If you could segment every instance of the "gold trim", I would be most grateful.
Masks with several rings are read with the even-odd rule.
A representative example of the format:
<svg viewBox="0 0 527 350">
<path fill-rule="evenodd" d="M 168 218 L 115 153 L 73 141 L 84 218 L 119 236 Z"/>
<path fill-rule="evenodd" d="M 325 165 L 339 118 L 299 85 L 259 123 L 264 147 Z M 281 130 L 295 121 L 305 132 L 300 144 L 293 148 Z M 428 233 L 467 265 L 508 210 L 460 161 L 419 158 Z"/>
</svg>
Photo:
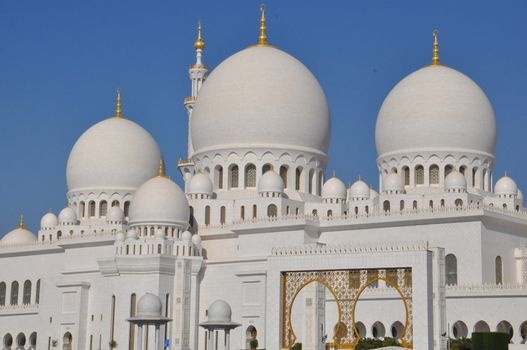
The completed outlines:
<svg viewBox="0 0 527 350">
<path fill-rule="evenodd" d="M 165 166 L 164 161 L 162 158 L 159 163 L 158 173 L 157 177 L 161 177 L 166 178 L 165 171 Z"/>
<path fill-rule="evenodd" d="M 202 27 L 200 19 L 198 22 L 198 36 L 195 42 L 194 41 L 194 46 L 196 50 L 203 50 L 205 46 L 205 43 L 202 37 Z"/>
<path fill-rule="evenodd" d="M 432 64 L 433 65 L 435 66 L 440 65 L 439 46 L 438 39 L 438 34 L 439 32 L 436 28 L 433 32 L 434 41 L 433 45 L 433 49 Z"/>
<path fill-rule="evenodd" d="M 116 118 L 120 118 L 124 117 L 122 115 L 121 98 L 121 94 L 120 89 L 117 89 L 116 92 L 117 95 L 116 100 L 116 110 L 114 116 Z"/>
<path fill-rule="evenodd" d="M 22 213 L 20 216 L 19 226 L 18 227 L 22 229 L 25 229 L 25 225 L 24 216 Z"/>
</svg>

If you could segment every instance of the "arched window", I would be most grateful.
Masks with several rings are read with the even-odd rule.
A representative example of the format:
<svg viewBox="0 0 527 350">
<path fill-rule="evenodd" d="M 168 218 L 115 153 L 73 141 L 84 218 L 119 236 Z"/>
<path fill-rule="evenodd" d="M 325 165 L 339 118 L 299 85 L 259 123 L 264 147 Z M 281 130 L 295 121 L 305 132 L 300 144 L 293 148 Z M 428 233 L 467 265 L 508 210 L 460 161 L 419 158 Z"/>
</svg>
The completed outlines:
<svg viewBox="0 0 527 350">
<path fill-rule="evenodd" d="M 389 171 L 392 173 L 398 174 L 396 173 L 398 173 L 398 169 L 395 167 L 391 167 L 393 168 Z"/>
<path fill-rule="evenodd" d="M 18 301 L 19 285 L 17 281 L 13 281 L 11 285 L 11 293 L 10 304 L 13 305 L 18 305 Z"/>
<path fill-rule="evenodd" d="M 253 205 L 252 209 L 253 213 L 252 212 L 253 216 L 252 214 L 253 219 L 257 218 L 257 205 Z"/>
<path fill-rule="evenodd" d="M 459 198 L 455 200 L 455 205 L 456 207 L 460 207 L 463 206 L 463 202 L 461 198 L 460 200 Z"/>
<path fill-rule="evenodd" d="M 424 183 L 424 168 L 422 165 L 418 165 L 415 169 L 415 181 L 417 185 L 423 185 Z"/>
<path fill-rule="evenodd" d="M 13 343 L 13 338 L 11 334 L 9 333 L 8 333 L 4 336 L 3 341 L 4 349 L 10 349 L 12 347 Z"/>
<path fill-rule="evenodd" d="M 277 206 L 274 204 L 270 204 L 267 208 L 267 216 L 270 217 L 276 217 L 277 215 Z"/>
<path fill-rule="evenodd" d="M 393 323 L 391 327 L 391 336 L 395 339 L 399 339 L 401 336 L 404 329 L 404 325 L 399 321 L 397 321 Z"/>
<path fill-rule="evenodd" d="M 452 333 L 455 339 L 456 338 L 464 338 L 468 336 L 468 328 L 465 323 L 461 321 L 456 321 L 458 322 L 455 322 L 452 328 Z"/>
<path fill-rule="evenodd" d="M 1 282 L 0 285 L 0 306 L 5 306 L 6 292 L 6 284 L 5 282 Z"/>
<path fill-rule="evenodd" d="M 242 206 L 240 208 L 240 216 L 241 220 L 244 220 L 245 218 L 245 208 L 246 207 Z"/>
<path fill-rule="evenodd" d="M 129 213 L 130 201 L 125 201 L 124 204 L 124 208 L 123 213 L 124 211 L 124 216 L 127 217 L 129 216 Z"/>
<path fill-rule="evenodd" d="M 215 184 L 217 189 L 223 189 L 223 167 L 222 167 L 218 165 L 215 169 Z"/>
<path fill-rule="evenodd" d="M 410 171 L 408 166 L 404 166 L 402 169 L 404 181 L 405 186 L 409 186 L 410 184 Z"/>
<path fill-rule="evenodd" d="M 466 176 L 466 171 L 467 167 L 466 166 L 462 166 L 459 168 L 459 172 L 465 176 Z"/>
<path fill-rule="evenodd" d="M 96 209 L 95 201 L 90 201 L 89 204 L 89 217 L 91 218 L 95 217 L 95 211 L 96 213 L 95 209 Z"/>
<path fill-rule="evenodd" d="M 229 179 L 231 189 L 232 188 L 238 188 L 239 186 L 239 169 L 237 165 L 232 165 L 229 170 L 230 174 Z"/>
<path fill-rule="evenodd" d="M 383 210 L 386 212 L 390 211 L 390 202 L 387 200 L 386 199 L 383 203 Z"/>
<path fill-rule="evenodd" d="M 414 200 L 412 204 L 412 207 L 415 211 L 417 208 L 418 204 L 416 200 Z"/>
<path fill-rule="evenodd" d="M 36 350 L 37 338 L 37 334 L 38 333 L 34 332 L 30 334 L 29 338 L 29 342 L 30 346 L 29 348 L 34 350 L 35 348 Z"/>
<path fill-rule="evenodd" d="M 24 348 L 26 344 L 26 337 L 24 333 L 19 333 L 16 338 L 16 344 L 18 349 L 24 349 Z"/>
<path fill-rule="evenodd" d="M 435 164 L 430 167 L 429 172 L 430 184 L 435 185 L 439 184 L 439 167 Z"/>
<path fill-rule="evenodd" d="M 301 180 L 302 168 L 301 167 L 297 167 L 295 171 L 295 190 L 299 191 L 300 189 L 301 184 Z"/>
<path fill-rule="evenodd" d="M 38 304 L 39 304 L 40 294 L 40 278 L 38 281 L 37 279 L 36 288 L 35 303 Z"/>
<path fill-rule="evenodd" d="M 194 210 L 193 206 L 189 206 L 189 223 L 190 227 L 193 227 L 194 225 Z"/>
<path fill-rule="evenodd" d="M 502 207 L 503 205 L 503 209 L 507 209 L 507 204 L 505 203 L 503 203 Z"/>
<path fill-rule="evenodd" d="M 329 217 L 327 218 L 332 217 L 332 210 L 328 210 L 327 213 L 327 217 Z"/>
<path fill-rule="evenodd" d="M 24 282 L 23 291 L 23 304 L 26 305 L 30 304 L 31 302 L 31 281 L 27 280 Z"/>
<path fill-rule="evenodd" d="M 446 284 L 449 285 L 457 285 L 457 260 L 456 256 L 452 254 L 448 254 L 445 258 L 446 270 L 445 268 L 446 276 Z"/>
<path fill-rule="evenodd" d="M 85 211 L 85 202 L 83 201 L 82 200 L 79 204 L 79 211 L 80 217 L 84 218 L 86 214 Z"/>
<path fill-rule="evenodd" d="M 373 337 L 377 339 L 386 337 L 385 336 L 385 327 L 379 320 L 372 325 L 372 333 Z"/>
<path fill-rule="evenodd" d="M 477 187 L 477 175 L 476 177 L 478 169 L 479 168 L 475 167 L 472 170 L 472 185 L 473 187 Z"/>
<path fill-rule="evenodd" d="M 445 207 L 445 201 L 446 200 L 442 199 L 441 198 L 440 205 L 442 208 Z"/>
<path fill-rule="evenodd" d="M 400 200 L 400 211 L 403 211 L 405 206 L 404 200 Z"/>
<path fill-rule="evenodd" d="M 282 179 L 284 183 L 284 188 L 287 189 L 288 187 L 288 168 L 285 166 L 281 166 L 280 169 L 280 176 Z"/>
<path fill-rule="evenodd" d="M 356 206 L 355 205 L 354 210 L 355 215 L 358 215 L 358 207 Z"/>
<path fill-rule="evenodd" d="M 309 180 L 308 187 L 308 192 L 312 194 L 313 194 L 314 190 L 314 169 L 310 169 L 309 172 L 309 177 L 308 182 Z"/>
<path fill-rule="evenodd" d="M 117 200 L 113 200 L 111 206 L 112 207 L 118 207 L 120 206 L 120 202 Z"/>
<path fill-rule="evenodd" d="M 256 187 L 256 168 L 254 164 L 248 164 L 245 168 L 245 187 L 247 188 L 251 188 Z"/>
<path fill-rule="evenodd" d="M 485 321 L 481 320 L 474 325 L 474 332 L 490 332 L 490 328 L 488 324 Z"/>
<path fill-rule="evenodd" d="M 104 200 L 100 202 L 99 207 L 99 212 L 101 217 L 105 217 L 107 214 L 107 201 Z"/>
<path fill-rule="evenodd" d="M 445 179 L 453 170 L 455 168 L 451 165 L 446 165 L 444 171 L 445 171 L 444 175 Z"/>
<path fill-rule="evenodd" d="M 496 284 L 502 284 L 503 282 L 503 271 L 502 260 L 501 256 L 497 256 L 495 260 L 495 274 Z"/>
<path fill-rule="evenodd" d="M 429 208 L 432 209 L 433 209 L 434 205 L 433 200 L 430 200 L 429 203 Z"/>
<path fill-rule="evenodd" d="M 312 215 L 315 216 L 319 215 L 318 214 L 318 211 L 315 209 L 312 210 Z"/>
<path fill-rule="evenodd" d="M 210 225 L 210 206 L 206 206 L 205 209 L 205 225 Z"/>
<path fill-rule="evenodd" d="M 262 174 L 265 174 L 267 171 L 272 170 L 273 170 L 273 166 L 270 164 L 269 163 L 265 164 L 262 168 Z"/>
<path fill-rule="evenodd" d="M 365 213 L 368 214 L 369 214 L 369 206 L 365 206 Z"/>
<path fill-rule="evenodd" d="M 226 210 L 225 206 L 221 206 L 220 209 L 220 224 L 225 224 L 226 220 Z"/>
</svg>

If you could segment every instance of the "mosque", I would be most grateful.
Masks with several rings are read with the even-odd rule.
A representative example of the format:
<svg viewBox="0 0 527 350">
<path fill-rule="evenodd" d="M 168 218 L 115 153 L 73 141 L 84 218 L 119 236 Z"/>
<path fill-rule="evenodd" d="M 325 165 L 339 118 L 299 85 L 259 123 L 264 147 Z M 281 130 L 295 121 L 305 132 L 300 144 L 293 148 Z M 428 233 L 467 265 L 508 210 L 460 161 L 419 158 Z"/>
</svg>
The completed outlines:
<svg viewBox="0 0 527 350">
<path fill-rule="evenodd" d="M 334 174 L 326 179 L 331 122 L 327 99 L 317 79 L 300 61 L 268 42 L 265 14 L 262 8 L 258 42 L 230 56 L 209 73 L 203 57 L 205 44 L 200 25 L 195 43 L 196 62 L 190 66 L 191 94 L 183 100 L 188 117 L 188 155 L 177 163 L 185 183 L 183 190 L 165 174 L 163 155 L 152 134 L 122 114 L 120 92 L 114 116 L 96 123 L 78 138 L 67 161 L 67 205 L 57 215 L 51 211 L 43 215 L 37 235 L 27 230 L 23 220 L 0 240 L 0 341 L 4 350 L 105 349 L 288 349 L 301 342 L 304 350 L 354 348 L 360 338 L 394 337 L 403 348 L 446 349 L 447 338 L 467 337 L 474 331 L 507 332 L 515 349 L 527 349 L 527 229 L 527 214 L 520 189 L 511 177 L 495 175 L 496 118 L 490 101 L 478 85 L 466 75 L 440 62 L 438 37 L 435 31 L 431 62 L 402 79 L 389 93 L 379 110 L 375 131 L 379 177 L 378 191 L 359 179 L 349 187 Z"/>
</svg>

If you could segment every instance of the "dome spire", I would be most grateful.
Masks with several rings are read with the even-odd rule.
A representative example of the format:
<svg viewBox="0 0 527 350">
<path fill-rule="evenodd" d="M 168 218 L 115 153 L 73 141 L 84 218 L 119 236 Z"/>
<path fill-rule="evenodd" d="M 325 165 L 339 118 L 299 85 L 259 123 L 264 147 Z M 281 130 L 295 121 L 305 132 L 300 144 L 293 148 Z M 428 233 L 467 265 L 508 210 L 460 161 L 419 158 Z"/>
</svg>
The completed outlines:
<svg viewBox="0 0 527 350">
<path fill-rule="evenodd" d="M 260 6 L 261 15 L 260 22 L 260 34 L 258 38 L 258 42 L 257 46 L 268 46 L 267 35 L 266 19 L 265 14 L 265 3 Z"/>
<path fill-rule="evenodd" d="M 24 229 L 25 229 L 24 215 L 22 213 L 20 216 L 19 228 Z"/>
<path fill-rule="evenodd" d="M 440 65 L 439 49 L 438 36 L 439 31 L 436 28 L 433 32 L 434 41 L 433 46 L 433 50 L 432 65 Z"/>
<path fill-rule="evenodd" d="M 202 21 L 198 20 L 198 34 L 197 38 L 194 43 L 194 46 L 196 50 L 203 50 L 205 46 L 205 43 L 202 37 L 202 27 L 201 22 Z"/>
<path fill-rule="evenodd" d="M 159 163 L 158 177 L 166 177 L 165 172 L 165 166 L 164 161 L 162 158 Z"/>
<path fill-rule="evenodd" d="M 121 96 L 120 89 L 117 89 L 116 94 L 117 94 L 116 101 L 116 110 L 114 116 L 116 118 L 122 118 L 121 100 Z"/>
</svg>

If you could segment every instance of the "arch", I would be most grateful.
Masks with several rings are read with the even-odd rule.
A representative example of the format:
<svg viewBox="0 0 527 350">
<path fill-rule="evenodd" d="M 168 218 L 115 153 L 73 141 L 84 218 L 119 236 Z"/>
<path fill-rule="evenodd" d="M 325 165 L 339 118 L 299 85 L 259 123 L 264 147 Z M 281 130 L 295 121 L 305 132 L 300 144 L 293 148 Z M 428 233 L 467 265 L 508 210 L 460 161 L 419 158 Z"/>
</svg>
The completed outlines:
<svg viewBox="0 0 527 350">
<path fill-rule="evenodd" d="M 38 279 L 36 285 L 35 302 L 37 304 L 39 304 L 40 294 L 40 286 L 41 282 L 40 279 Z"/>
<path fill-rule="evenodd" d="M 32 332 L 29 337 L 29 344 L 31 349 L 35 349 L 36 348 L 37 340 L 37 334 L 36 332 Z"/>
<path fill-rule="evenodd" d="M 284 185 L 284 189 L 288 189 L 288 167 L 284 165 L 283 164 L 280 168 L 280 177 L 282 178 Z"/>
<path fill-rule="evenodd" d="M 315 190 L 314 185 L 314 176 L 315 172 L 314 169 L 310 169 L 309 171 L 308 186 L 308 193 L 313 194 L 314 194 Z"/>
<path fill-rule="evenodd" d="M 390 202 L 389 200 L 385 200 L 383 203 L 383 211 L 385 212 L 389 212 L 390 210 Z"/>
<path fill-rule="evenodd" d="M 11 293 L 10 304 L 13 305 L 18 305 L 18 299 L 19 285 L 17 281 L 13 281 L 11 285 Z"/>
<path fill-rule="evenodd" d="M 297 167 L 295 171 L 295 190 L 299 191 L 301 187 L 301 183 L 302 177 L 303 168 L 301 167 Z"/>
<path fill-rule="evenodd" d="M 481 320 L 474 325 L 474 332 L 490 332 L 490 328 L 488 324 L 485 321 Z"/>
<path fill-rule="evenodd" d="M 129 215 L 130 201 L 125 201 L 124 204 L 124 210 L 123 210 L 125 218 L 126 217 L 130 216 Z"/>
<path fill-rule="evenodd" d="M 440 203 L 441 208 L 444 208 L 445 206 L 445 201 L 446 200 L 442 199 L 441 198 Z"/>
<path fill-rule="evenodd" d="M 62 342 L 63 340 L 63 350 L 71 350 L 72 348 L 73 338 L 70 332 L 66 332 L 63 337 Z"/>
<path fill-rule="evenodd" d="M 250 349 L 251 347 L 250 341 L 257 338 L 257 329 L 252 325 L 250 325 L 246 330 L 246 349 Z"/>
<path fill-rule="evenodd" d="M 229 167 L 229 188 L 238 188 L 239 186 L 239 169 L 238 165 L 234 164 Z"/>
<path fill-rule="evenodd" d="M 83 201 L 82 200 L 79 204 L 79 216 L 82 218 L 86 217 L 85 216 L 85 202 Z"/>
<path fill-rule="evenodd" d="M 404 200 L 400 200 L 400 211 L 403 211 L 405 206 L 405 204 Z"/>
<path fill-rule="evenodd" d="M 384 338 L 386 333 L 384 325 L 380 321 L 376 321 L 372 326 L 371 330 L 373 338 L 377 339 L 381 339 Z"/>
<path fill-rule="evenodd" d="M 255 219 L 257 218 L 257 206 L 256 204 L 252 206 L 252 210 L 253 214 L 252 216 L 254 220 Z"/>
<path fill-rule="evenodd" d="M 435 164 L 434 164 L 430 166 L 429 171 L 429 181 L 431 185 L 438 185 L 439 183 L 439 166 Z"/>
<path fill-rule="evenodd" d="M 430 200 L 429 203 L 429 208 L 432 209 L 434 208 L 434 204 L 433 200 Z"/>
<path fill-rule="evenodd" d="M 223 168 L 221 165 L 217 165 L 215 168 L 214 175 L 214 180 L 215 188 L 218 189 L 223 189 Z"/>
<path fill-rule="evenodd" d="M 405 186 L 409 186 L 410 184 L 410 170 L 408 166 L 403 166 L 402 171 L 404 182 Z"/>
<path fill-rule="evenodd" d="M 463 206 L 463 200 L 459 198 L 458 197 L 455 201 L 455 205 L 456 207 L 460 207 Z"/>
<path fill-rule="evenodd" d="M 503 283 L 503 267 L 502 260 L 501 256 L 497 256 L 495 259 L 495 281 L 497 285 Z"/>
<path fill-rule="evenodd" d="M 445 178 L 452 172 L 454 168 L 453 165 L 449 164 L 447 164 L 444 168 L 444 178 Z"/>
<path fill-rule="evenodd" d="M 478 185 L 476 179 L 477 181 L 477 176 L 478 168 L 476 167 L 475 166 L 472 170 L 472 187 L 476 188 L 477 186 Z"/>
<path fill-rule="evenodd" d="M 466 172 L 467 168 L 465 165 L 462 165 L 461 167 L 460 165 L 459 172 L 465 176 L 466 176 Z"/>
<path fill-rule="evenodd" d="M 240 209 L 240 218 L 241 220 L 245 220 L 245 206 L 241 206 Z"/>
<path fill-rule="evenodd" d="M 357 335 L 361 338 L 367 337 L 366 336 L 366 328 L 364 324 L 361 322 L 359 321 L 355 323 L 355 327 L 354 331 L 356 335 Z"/>
<path fill-rule="evenodd" d="M 88 217 L 91 218 L 95 217 L 96 213 L 96 206 L 95 201 L 91 200 L 88 205 Z"/>
<path fill-rule="evenodd" d="M 452 327 L 452 333 L 455 339 L 456 338 L 466 338 L 468 335 L 468 329 L 466 325 L 463 321 L 458 320 L 458 321 L 455 322 Z"/>
<path fill-rule="evenodd" d="M 99 204 L 99 216 L 101 217 L 105 217 L 107 214 L 108 204 L 106 200 L 102 200 Z"/>
<path fill-rule="evenodd" d="M 327 213 L 327 217 L 329 218 L 333 216 L 332 211 L 333 210 L 328 210 Z"/>
<path fill-rule="evenodd" d="M 4 282 L 0 282 L 0 306 L 5 306 L 6 298 L 6 283 Z"/>
<path fill-rule="evenodd" d="M 245 174 L 244 172 L 245 178 L 245 188 L 252 188 L 256 187 L 256 167 L 254 164 L 250 163 L 245 166 Z"/>
<path fill-rule="evenodd" d="M 318 212 L 317 209 L 313 209 L 312 212 L 312 216 L 318 216 Z"/>
<path fill-rule="evenodd" d="M 446 284 L 449 285 L 457 285 L 457 259 L 455 255 L 453 254 L 448 254 L 445 258 L 445 262 Z"/>
<path fill-rule="evenodd" d="M 270 217 L 276 217 L 277 215 L 277 206 L 274 204 L 270 204 L 267 208 L 267 216 Z"/>
<path fill-rule="evenodd" d="M 415 199 L 412 204 L 412 207 L 415 211 L 417 209 L 418 203 Z"/>
<path fill-rule="evenodd" d="M 31 282 L 30 280 L 26 280 L 24 283 L 23 288 L 23 305 L 27 305 L 31 303 L 31 291 L 32 287 Z"/>
<path fill-rule="evenodd" d="M 206 206 L 205 209 L 205 225 L 210 225 L 210 206 Z"/>
<path fill-rule="evenodd" d="M 26 337 L 24 333 L 20 332 L 17 336 L 16 338 L 16 342 L 17 348 L 19 348 L 23 349 L 26 343 Z"/>
<path fill-rule="evenodd" d="M 499 332 L 509 334 L 509 342 L 511 340 L 514 334 L 514 330 L 511 324 L 507 321 L 506 320 L 502 320 L 502 321 L 498 323 L 496 327 L 496 331 Z"/>
<path fill-rule="evenodd" d="M 424 167 L 421 165 L 417 165 L 415 168 L 415 181 L 416 185 L 424 185 Z"/>
<path fill-rule="evenodd" d="M 113 200 L 111 204 L 111 207 L 120 207 L 120 201 L 118 200 Z"/>
<path fill-rule="evenodd" d="M 522 340 L 522 342 L 524 345 L 527 341 L 527 321 L 524 321 L 520 326 L 519 328 L 520 336 Z"/>
<path fill-rule="evenodd" d="M 13 343 L 13 338 L 11 334 L 9 333 L 8 333 L 4 335 L 3 340 L 3 344 L 5 349 L 10 349 L 12 347 Z"/>
<path fill-rule="evenodd" d="M 392 338 L 396 339 L 400 339 L 403 333 L 402 332 L 404 328 L 404 325 L 399 321 L 397 321 L 393 323 L 390 329 Z"/>
<path fill-rule="evenodd" d="M 223 225 L 225 224 L 226 220 L 226 208 L 225 206 L 221 206 L 220 209 L 220 224 Z"/>
<path fill-rule="evenodd" d="M 272 164 L 268 163 L 267 163 L 262 166 L 262 174 L 264 174 L 268 171 L 273 170 L 273 168 Z"/>
</svg>

